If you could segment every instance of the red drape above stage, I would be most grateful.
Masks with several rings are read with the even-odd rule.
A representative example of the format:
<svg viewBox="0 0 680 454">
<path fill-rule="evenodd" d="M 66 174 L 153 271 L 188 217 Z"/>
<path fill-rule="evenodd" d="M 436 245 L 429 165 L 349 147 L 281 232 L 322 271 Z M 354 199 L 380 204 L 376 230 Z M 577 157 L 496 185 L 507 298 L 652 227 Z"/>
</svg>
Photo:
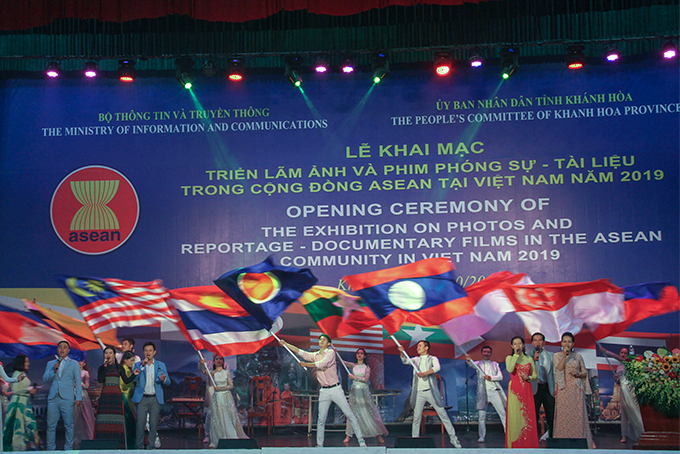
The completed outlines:
<svg viewBox="0 0 680 454">
<path fill-rule="evenodd" d="M 430 0 L 424 1 L 410 0 L 215 0 L 82 0 L 0 0 L 0 30 L 18 30 L 47 25 L 55 19 L 95 19 L 107 22 L 124 22 L 139 19 L 149 19 L 178 14 L 200 20 L 230 22 L 242 22 L 265 18 L 280 12 L 306 10 L 310 13 L 339 16 L 356 14 L 376 8 L 383 8 L 391 6 L 411 6 L 426 4 L 449 6 L 467 3 L 480 3 L 488 0 Z"/>
</svg>

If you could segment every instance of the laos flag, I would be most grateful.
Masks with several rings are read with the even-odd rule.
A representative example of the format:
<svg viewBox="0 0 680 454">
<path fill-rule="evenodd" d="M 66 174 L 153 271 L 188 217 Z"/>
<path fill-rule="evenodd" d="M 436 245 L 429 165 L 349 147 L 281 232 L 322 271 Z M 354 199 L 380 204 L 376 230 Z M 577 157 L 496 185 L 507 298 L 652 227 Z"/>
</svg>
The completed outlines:
<svg viewBox="0 0 680 454">
<path fill-rule="evenodd" d="M 448 258 L 432 258 L 393 268 L 372 272 L 348 276 L 343 278 L 373 312 L 390 335 L 398 331 L 403 323 L 408 322 L 425 326 L 438 325 L 453 318 L 471 313 L 475 305 L 467 298 L 465 290 L 455 282 L 454 267 Z"/>
<path fill-rule="evenodd" d="M 220 277 L 213 282 L 267 329 L 271 330 L 274 322 L 285 310 L 289 305 L 295 301 L 307 290 L 316 284 L 317 280 L 309 269 L 301 269 L 276 265 L 272 257 L 268 257 L 265 261 L 255 265 L 230 271 Z"/>
</svg>

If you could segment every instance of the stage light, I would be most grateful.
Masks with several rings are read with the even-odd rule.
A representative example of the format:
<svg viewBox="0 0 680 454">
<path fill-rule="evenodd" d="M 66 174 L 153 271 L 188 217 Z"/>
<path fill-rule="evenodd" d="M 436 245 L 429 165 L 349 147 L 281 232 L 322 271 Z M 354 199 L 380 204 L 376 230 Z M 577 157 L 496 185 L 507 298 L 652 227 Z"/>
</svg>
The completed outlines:
<svg viewBox="0 0 680 454">
<path fill-rule="evenodd" d="M 190 58 L 186 57 L 184 58 L 180 58 L 176 60 L 176 76 L 181 85 L 186 89 L 191 89 L 193 85 L 194 77 L 194 60 Z"/>
<path fill-rule="evenodd" d="M 372 64 L 373 76 L 373 80 L 374 84 L 380 83 L 385 76 L 389 73 L 389 61 L 385 53 L 379 53 L 374 56 Z"/>
<path fill-rule="evenodd" d="M 214 61 L 210 60 L 209 60 L 204 63 L 204 64 L 202 68 L 202 72 L 204 76 L 208 77 L 212 77 L 216 74 L 217 70 Z"/>
<path fill-rule="evenodd" d="M 98 68 L 97 63 L 90 61 L 91 62 L 86 62 L 84 69 L 84 75 L 89 78 L 93 78 L 97 76 Z"/>
<path fill-rule="evenodd" d="M 672 59 L 676 57 L 677 55 L 677 47 L 672 41 L 668 41 L 663 45 L 662 50 L 662 54 L 665 59 Z"/>
<path fill-rule="evenodd" d="M 442 77 L 446 76 L 450 74 L 453 66 L 453 58 L 451 52 L 435 52 L 434 64 L 435 72 L 438 76 Z"/>
<path fill-rule="evenodd" d="M 470 66 L 474 68 L 481 67 L 483 64 L 484 59 L 483 58 L 480 52 L 474 52 L 472 56 L 469 58 L 469 62 Z"/>
<path fill-rule="evenodd" d="M 314 67 L 315 72 L 320 73 L 325 73 L 327 72 L 329 67 L 328 64 L 327 60 L 323 57 L 319 56 L 321 57 L 317 57 Z"/>
<path fill-rule="evenodd" d="M 290 56 L 286 58 L 286 69 L 285 74 L 290 83 L 296 87 L 300 87 L 302 85 L 301 68 L 302 62 L 302 58 L 298 56 Z"/>
<path fill-rule="evenodd" d="M 59 63 L 55 61 L 52 61 L 48 63 L 46 70 L 46 75 L 51 78 L 58 78 L 61 72 Z"/>
<path fill-rule="evenodd" d="M 242 60 L 238 58 L 233 58 L 230 62 L 227 71 L 227 76 L 229 80 L 235 82 L 239 82 L 243 80 L 244 76 Z"/>
<path fill-rule="evenodd" d="M 516 72 L 519 66 L 518 61 L 518 52 L 515 48 L 509 47 L 501 49 L 500 53 L 501 61 L 501 77 L 506 80 L 513 76 Z"/>
<path fill-rule="evenodd" d="M 583 53 L 585 46 L 579 45 L 571 45 L 567 47 L 567 58 L 566 60 L 568 68 L 573 70 L 577 69 L 581 69 L 585 64 L 585 57 Z"/>
<path fill-rule="evenodd" d="M 605 54 L 605 57 L 608 62 L 615 62 L 619 60 L 620 56 L 620 51 L 618 47 L 618 46 L 612 44 L 612 45 L 607 46 Z"/>
<path fill-rule="evenodd" d="M 354 64 L 353 59 L 352 59 L 348 57 L 348 58 L 343 59 L 341 66 L 341 71 L 345 74 L 349 74 L 354 72 Z"/>
<path fill-rule="evenodd" d="M 119 60 L 119 67 L 118 72 L 119 80 L 123 82 L 129 83 L 134 81 L 136 73 L 134 66 L 136 62 L 133 60 Z"/>
</svg>

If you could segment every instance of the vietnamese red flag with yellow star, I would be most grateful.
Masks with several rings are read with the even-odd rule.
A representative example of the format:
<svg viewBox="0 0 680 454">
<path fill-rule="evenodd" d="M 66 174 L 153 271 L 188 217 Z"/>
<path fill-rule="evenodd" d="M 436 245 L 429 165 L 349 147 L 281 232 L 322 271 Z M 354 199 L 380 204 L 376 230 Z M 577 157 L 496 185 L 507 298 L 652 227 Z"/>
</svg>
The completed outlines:
<svg viewBox="0 0 680 454">
<path fill-rule="evenodd" d="M 175 309 L 182 321 L 177 326 L 190 343 L 198 350 L 205 349 L 215 354 L 225 356 L 254 353 L 275 339 L 273 335 L 281 329 L 282 323 L 280 317 L 274 322 L 271 333 L 263 327 L 261 323 L 253 317 L 235 301 L 215 285 L 208 285 L 170 290 L 169 305 Z"/>
</svg>

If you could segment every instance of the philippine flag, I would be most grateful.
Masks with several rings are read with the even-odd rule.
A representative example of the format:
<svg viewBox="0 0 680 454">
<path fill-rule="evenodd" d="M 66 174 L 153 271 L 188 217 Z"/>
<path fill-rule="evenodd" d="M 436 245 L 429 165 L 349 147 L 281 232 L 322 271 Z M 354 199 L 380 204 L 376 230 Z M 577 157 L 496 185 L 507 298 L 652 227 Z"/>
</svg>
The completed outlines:
<svg viewBox="0 0 680 454">
<path fill-rule="evenodd" d="M 409 322 L 425 326 L 438 325 L 452 318 L 471 313 L 473 307 L 463 288 L 455 282 L 452 262 L 446 258 L 432 258 L 393 268 L 355 275 L 345 276 L 344 280 L 353 290 L 359 294 L 362 300 L 374 313 L 388 333 L 393 334 L 398 331 L 403 323 Z"/>
<path fill-rule="evenodd" d="M 264 328 L 261 323 L 250 315 L 237 303 L 214 285 L 170 290 L 169 301 L 179 315 L 182 321 L 177 326 L 187 339 L 197 350 L 206 349 L 212 353 L 224 356 L 254 353 L 274 339 L 273 334 Z M 279 317 L 272 326 L 272 333 L 278 332 L 283 325 Z"/>
</svg>

